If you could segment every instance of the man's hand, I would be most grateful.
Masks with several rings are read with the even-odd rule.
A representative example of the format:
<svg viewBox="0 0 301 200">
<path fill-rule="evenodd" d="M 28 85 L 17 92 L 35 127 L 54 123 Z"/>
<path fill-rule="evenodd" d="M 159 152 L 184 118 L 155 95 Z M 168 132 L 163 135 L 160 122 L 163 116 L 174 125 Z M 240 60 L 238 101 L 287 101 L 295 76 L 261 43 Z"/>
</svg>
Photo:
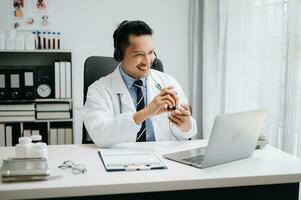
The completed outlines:
<svg viewBox="0 0 301 200">
<path fill-rule="evenodd" d="M 172 86 L 170 86 L 165 88 L 152 100 L 152 101 L 146 108 L 149 112 L 149 117 L 157 115 L 161 113 L 166 112 L 168 111 L 168 107 L 171 108 L 175 106 L 176 104 L 176 103 L 173 97 L 174 96 L 176 95 L 176 92 L 174 91 Z"/>
<path fill-rule="evenodd" d="M 176 103 L 173 97 L 176 96 L 176 92 L 173 90 L 173 86 L 169 86 L 165 88 L 152 100 L 152 101 L 150 104 L 143 109 L 134 114 L 134 121 L 138 124 L 140 124 L 145 120 L 151 117 L 159 114 L 168 111 L 168 107 L 171 108 L 175 106 L 177 104 Z"/>
<path fill-rule="evenodd" d="M 186 132 L 190 130 L 191 128 L 191 120 L 190 118 L 191 114 L 190 109 L 188 104 L 181 104 L 181 107 L 177 110 L 171 112 L 169 118 L 172 123 L 177 127 L 181 129 L 181 131 Z"/>
</svg>

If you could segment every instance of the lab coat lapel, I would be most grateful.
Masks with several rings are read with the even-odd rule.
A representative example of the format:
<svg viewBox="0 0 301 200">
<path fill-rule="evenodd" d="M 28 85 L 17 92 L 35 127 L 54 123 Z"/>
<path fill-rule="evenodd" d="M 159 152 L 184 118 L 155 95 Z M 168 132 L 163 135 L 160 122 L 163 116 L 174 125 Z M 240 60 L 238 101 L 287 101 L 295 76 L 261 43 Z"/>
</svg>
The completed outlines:
<svg viewBox="0 0 301 200">
<path fill-rule="evenodd" d="M 118 66 L 112 74 L 112 77 L 111 82 L 112 80 L 111 86 L 112 84 L 112 90 L 116 95 L 117 97 L 117 94 L 121 94 L 121 99 L 123 107 L 125 106 L 128 108 L 125 110 L 136 111 L 136 109 L 131 96 L 128 90 L 120 73 L 120 70 Z"/>
</svg>

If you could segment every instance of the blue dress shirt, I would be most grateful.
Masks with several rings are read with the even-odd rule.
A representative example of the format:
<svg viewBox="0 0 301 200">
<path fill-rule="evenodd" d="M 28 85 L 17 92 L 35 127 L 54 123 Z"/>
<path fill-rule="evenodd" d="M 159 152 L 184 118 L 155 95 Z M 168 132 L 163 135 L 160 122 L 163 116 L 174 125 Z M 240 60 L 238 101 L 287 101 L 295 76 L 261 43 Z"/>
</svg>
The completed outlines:
<svg viewBox="0 0 301 200">
<path fill-rule="evenodd" d="M 137 88 L 133 86 L 133 84 L 136 79 L 133 78 L 126 74 L 121 67 L 119 67 L 121 75 L 130 93 L 135 106 L 136 108 L 137 106 L 137 101 L 136 103 L 137 95 Z M 152 123 L 150 119 L 147 119 L 146 122 L 146 141 L 154 141 L 156 140 L 155 137 Z M 143 81 L 142 91 L 144 96 L 145 105 L 147 105 L 147 92 L 146 77 L 139 79 Z"/>
</svg>

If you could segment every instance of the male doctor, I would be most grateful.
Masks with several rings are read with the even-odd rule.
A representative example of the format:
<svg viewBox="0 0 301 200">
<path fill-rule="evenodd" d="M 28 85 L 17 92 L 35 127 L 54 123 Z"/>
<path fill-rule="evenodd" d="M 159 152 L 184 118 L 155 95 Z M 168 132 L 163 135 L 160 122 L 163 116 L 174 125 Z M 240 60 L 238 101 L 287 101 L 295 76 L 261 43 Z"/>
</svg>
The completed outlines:
<svg viewBox="0 0 301 200">
<path fill-rule="evenodd" d="M 182 89 L 176 80 L 172 77 L 164 73 L 150 69 L 150 67 L 155 58 L 152 36 L 153 31 L 147 24 L 141 21 L 123 21 L 118 27 L 113 34 L 114 44 L 114 57 L 119 63 L 114 72 L 96 81 L 88 88 L 87 99 L 84 106 L 83 115 L 85 126 L 93 142 L 100 147 L 110 147 L 116 144 L 124 142 L 162 141 L 167 140 L 186 140 L 197 134 L 197 128 L 195 120 L 191 115 L 187 99 Z M 175 106 L 177 106 L 177 110 L 172 110 Z"/>
</svg>

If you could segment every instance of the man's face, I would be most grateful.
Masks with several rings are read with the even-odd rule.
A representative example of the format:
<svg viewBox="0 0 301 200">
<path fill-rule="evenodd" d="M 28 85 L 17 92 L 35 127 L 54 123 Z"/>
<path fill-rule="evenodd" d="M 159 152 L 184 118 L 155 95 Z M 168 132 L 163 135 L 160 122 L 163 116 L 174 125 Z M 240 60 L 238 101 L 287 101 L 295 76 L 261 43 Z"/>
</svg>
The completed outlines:
<svg viewBox="0 0 301 200">
<path fill-rule="evenodd" d="M 152 39 L 150 35 L 140 35 L 142 36 L 129 35 L 129 45 L 125 50 L 123 54 L 122 67 L 122 68 L 127 74 L 136 79 L 147 76 L 149 72 L 151 62 L 155 59 L 154 53 Z"/>
</svg>

